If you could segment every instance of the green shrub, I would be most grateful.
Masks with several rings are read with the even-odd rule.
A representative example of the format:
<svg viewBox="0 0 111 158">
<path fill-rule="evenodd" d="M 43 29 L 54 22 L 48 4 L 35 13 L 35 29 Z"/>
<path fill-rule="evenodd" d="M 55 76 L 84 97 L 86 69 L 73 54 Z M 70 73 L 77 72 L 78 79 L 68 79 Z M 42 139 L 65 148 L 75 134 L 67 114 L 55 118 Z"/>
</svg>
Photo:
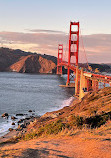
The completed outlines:
<svg viewBox="0 0 111 158">
<path fill-rule="evenodd" d="M 73 126 L 81 127 L 83 124 L 83 117 L 72 115 L 70 118 L 70 125 Z"/>
<path fill-rule="evenodd" d="M 25 135 L 23 139 L 25 140 L 29 140 L 34 138 L 37 137 L 37 133 L 34 131 L 26 134 Z"/>
<path fill-rule="evenodd" d="M 86 127 L 89 127 L 94 128 L 99 127 L 104 124 L 107 122 L 105 121 L 111 120 L 111 112 L 107 112 L 109 113 L 104 113 L 100 115 L 97 115 L 82 119 L 84 118 L 82 117 L 73 115 L 73 114 L 68 118 L 67 122 L 63 123 L 63 120 L 60 119 L 53 122 L 48 123 L 43 126 L 44 125 L 42 125 L 35 130 L 31 130 L 30 133 L 26 133 L 24 137 L 25 140 L 33 139 L 33 138 L 42 136 L 43 135 L 48 135 L 55 134 L 55 135 L 62 131 L 62 129 L 68 128 L 66 129 L 70 130 L 76 127 L 80 128 L 84 126 L 82 125 L 89 125 Z"/>
<path fill-rule="evenodd" d="M 57 120 L 59 121 L 53 122 L 44 126 L 44 132 L 47 134 L 58 134 L 64 127 L 65 129 L 65 125 L 60 121 L 62 120 Z"/>
<path fill-rule="evenodd" d="M 93 116 L 85 119 L 84 123 L 90 125 L 92 129 L 93 128 L 100 127 L 102 125 L 106 123 L 106 120 L 107 122 L 110 118 L 111 120 L 111 112 L 107 112 L 109 113 L 103 113 L 105 114 Z"/>
</svg>

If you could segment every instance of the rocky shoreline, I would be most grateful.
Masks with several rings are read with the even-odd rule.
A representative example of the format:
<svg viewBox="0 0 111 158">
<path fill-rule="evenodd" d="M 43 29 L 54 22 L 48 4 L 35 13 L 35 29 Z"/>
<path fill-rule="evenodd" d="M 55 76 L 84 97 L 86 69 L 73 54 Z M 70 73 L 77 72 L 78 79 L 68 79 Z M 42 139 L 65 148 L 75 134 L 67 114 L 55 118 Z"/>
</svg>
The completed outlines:
<svg viewBox="0 0 111 158">
<path fill-rule="evenodd" d="M 36 113 L 34 113 L 35 111 L 30 110 L 27 112 L 31 113 L 30 117 L 28 114 L 25 114 L 19 113 L 14 116 L 10 116 L 8 113 L 4 113 L 0 116 L 8 120 L 9 116 L 11 118 L 12 122 L 11 126 L 12 125 L 14 126 L 13 128 L 9 128 L 7 132 L 8 132 L 8 133 L 0 137 L 0 143 L 5 142 L 11 138 L 14 138 L 20 135 L 25 133 L 27 130 L 27 126 L 32 122 L 33 122 L 39 118 L 41 117 L 34 114 Z M 15 124 L 17 124 L 16 128 L 14 128 L 15 126 Z M 18 117 L 21 117 L 19 120 Z M 26 118 L 23 118 L 24 117 Z"/>
<path fill-rule="evenodd" d="M 59 110 L 50 112 L 46 112 L 44 115 L 40 116 L 35 115 L 35 112 L 36 111 L 32 110 L 27 111 L 32 115 L 28 116 L 28 114 L 24 114 L 20 113 L 15 115 L 16 116 L 11 116 L 11 119 L 14 121 L 16 120 L 18 116 L 22 116 L 21 117 L 25 116 L 25 118 L 22 118 L 17 121 L 18 126 L 16 127 L 18 128 L 13 129 L 15 128 L 9 128 L 9 132 L 6 134 L 0 137 L 0 143 L 6 142 L 10 140 L 11 139 L 15 138 L 26 133 L 28 128 L 26 127 L 30 124 L 34 124 L 33 123 L 38 121 L 39 119 L 48 118 L 56 118 L 62 114 L 64 113 L 62 112 L 61 114 L 60 110 L 62 109 Z M 79 98 L 73 97 L 72 101 L 70 102 L 69 106 L 66 107 L 72 106 L 73 105 L 71 104 L 75 102 L 76 104 L 79 100 L 77 99 Z M 7 117 L 8 119 L 9 115 L 8 113 L 4 113 L 3 115 L 2 113 L 2 117 Z M 11 122 L 14 123 L 15 123 L 15 122 Z"/>
<path fill-rule="evenodd" d="M 0 143 L 7 142 L 11 141 L 11 142 L 15 141 L 24 140 L 28 140 L 42 136 L 51 135 L 53 134 L 64 133 L 64 131 L 69 133 L 74 134 L 77 129 L 81 129 L 80 130 L 85 128 L 86 130 L 100 128 L 106 124 L 111 121 L 111 109 L 110 111 L 111 103 L 111 99 L 110 101 L 111 95 L 111 87 L 107 87 L 96 92 L 88 93 L 80 102 L 79 100 L 74 98 L 71 102 L 69 106 L 66 106 L 61 109 L 52 112 L 48 112 L 41 116 L 32 116 L 19 120 L 18 124 L 19 124 L 17 129 L 14 129 L 4 136 L 0 138 Z"/>
<path fill-rule="evenodd" d="M 51 112 L 48 112 L 43 115 L 39 117 L 32 116 L 34 117 L 27 119 L 21 120 L 20 127 L 19 125 L 17 129 L 13 130 L 6 135 L 0 139 L 0 156 L 3 157 L 7 156 L 8 157 L 39 157 L 54 157 L 82 157 L 86 158 L 98 157 L 104 158 L 102 157 L 110 158 L 110 154 L 111 148 L 110 144 L 111 138 L 111 87 L 107 87 L 96 92 L 88 93 L 81 102 L 77 99 L 72 101 L 70 106 L 66 106 L 59 110 Z"/>
</svg>

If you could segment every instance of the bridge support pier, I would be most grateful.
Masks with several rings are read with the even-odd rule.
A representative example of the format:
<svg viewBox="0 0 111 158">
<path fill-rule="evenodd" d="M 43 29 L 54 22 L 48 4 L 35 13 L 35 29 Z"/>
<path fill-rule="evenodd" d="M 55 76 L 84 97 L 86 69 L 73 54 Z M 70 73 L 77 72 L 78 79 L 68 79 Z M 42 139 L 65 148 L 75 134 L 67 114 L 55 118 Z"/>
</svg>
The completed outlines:
<svg viewBox="0 0 111 158">
<path fill-rule="evenodd" d="M 86 92 L 91 91 L 97 91 L 99 87 L 99 85 L 98 81 L 94 80 L 92 80 L 88 78 L 85 76 L 84 75 L 83 68 L 81 69 L 80 80 L 80 84 L 79 95 L 79 99 L 81 99 L 85 96 Z"/>
<path fill-rule="evenodd" d="M 88 79 L 87 80 L 87 91 L 91 91 L 92 89 L 92 80 Z"/>
<path fill-rule="evenodd" d="M 57 66 L 57 75 L 62 75 L 62 66 Z"/>
<path fill-rule="evenodd" d="M 92 89 L 93 91 L 97 91 L 99 87 L 98 88 L 99 84 L 98 86 L 98 81 L 92 80 Z"/>
<path fill-rule="evenodd" d="M 79 93 L 79 84 L 80 84 L 79 80 L 79 76 L 78 65 L 76 68 L 76 72 L 75 85 L 75 95 L 78 95 Z"/>
<path fill-rule="evenodd" d="M 67 80 L 66 85 L 67 87 L 70 83 L 70 69 L 68 65 L 67 74 Z"/>
<path fill-rule="evenodd" d="M 79 99 L 82 99 L 85 95 L 85 94 L 87 91 L 87 87 L 88 87 L 87 83 L 87 79 L 84 75 L 83 68 L 81 70 L 80 80 L 80 84 L 79 95 Z"/>
</svg>

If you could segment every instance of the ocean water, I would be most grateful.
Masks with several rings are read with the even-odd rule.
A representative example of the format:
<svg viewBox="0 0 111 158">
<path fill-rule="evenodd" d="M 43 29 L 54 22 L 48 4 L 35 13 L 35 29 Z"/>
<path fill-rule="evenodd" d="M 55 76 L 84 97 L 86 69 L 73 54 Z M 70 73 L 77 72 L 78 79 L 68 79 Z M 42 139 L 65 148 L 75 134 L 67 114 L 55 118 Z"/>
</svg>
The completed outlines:
<svg viewBox="0 0 111 158">
<path fill-rule="evenodd" d="M 17 122 L 21 117 L 16 117 L 19 118 L 15 121 L 15 126 L 11 125 L 13 121 L 11 120 L 11 116 L 15 116 L 19 113 L 26 114 L 26 116 L 23 116 L 23 118 L 27 116 L 32 115 L 27 111 L 31 110 L 33 111 L 33 115 L 41 115 L 47 112 L 57 110 L 65 106 L 68 106 L 73 98 L 72 95 L 74 94 L 74 90 L 73 88 L 69 89 L 70 88 L 59 87 L 60 84 L 64 84 L 66 79 L 66 75 L 62 78 L 56 75 L 38 75 L 15 73 L 0 72 L 0 136 L 1 136 L 7 133 L 9 128 L 16 128 L 17 126 Z M 1 115 L 6 112 L 9 114 L 9 118 L 2 118 Z"/>
</svg>

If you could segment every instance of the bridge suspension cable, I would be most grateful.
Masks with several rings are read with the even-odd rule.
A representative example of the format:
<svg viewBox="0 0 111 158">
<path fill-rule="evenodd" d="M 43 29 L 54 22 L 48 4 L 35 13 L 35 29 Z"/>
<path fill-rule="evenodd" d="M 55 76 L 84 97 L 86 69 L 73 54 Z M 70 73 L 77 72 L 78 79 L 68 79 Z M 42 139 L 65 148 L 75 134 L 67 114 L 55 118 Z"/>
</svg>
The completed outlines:
<svg viewBox="0 0 111 158">
<path fill-rule="evenodd" d="M 81 57 L 86 60 L 87 67 L 89 67 L 89 66 L 87 58 L 85 49 L 83 39 L 81 31 L 81 28 L 80 31 L 80 36 L 81 46 L 83 50 L 83 54 L 85 58 Z"/>
<path fill-rule="evenodd" d="M 65 50 L 63 53 L 63 61 L 66 62 L 68 61 L 68 49 L 69 37 L 69 32 L 68 35 L 66 43 Z"/>
</svg>

